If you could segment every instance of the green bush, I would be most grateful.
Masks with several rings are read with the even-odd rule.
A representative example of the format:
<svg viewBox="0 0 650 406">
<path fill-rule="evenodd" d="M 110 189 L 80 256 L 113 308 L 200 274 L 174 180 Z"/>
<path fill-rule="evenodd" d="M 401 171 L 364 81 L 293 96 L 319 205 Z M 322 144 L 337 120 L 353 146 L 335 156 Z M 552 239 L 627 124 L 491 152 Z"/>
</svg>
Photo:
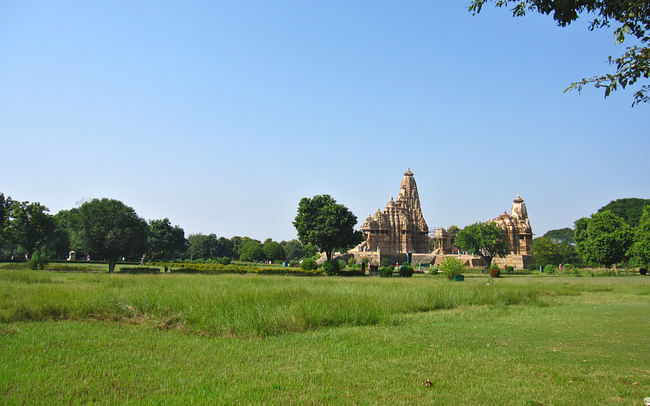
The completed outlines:
<svg viewBox="0 0 650 406">
<path fill-rule="evenodd" d="M 216 260 L 217 264 L 227 265 L 231 263 L 232 261 L 230 257 L 221 257 L 223 258 L 219 258 Z"/>
<path fill-rule="evenodd" d="M 160 273 L 160 269 L 156 267 L 123 267 L 119 269 L 119 273 L 138 274 L 143 274 Z"/>
<path fill-rule="evenodd" d="M 301 265 L 301 269 L 306 270 L 316 270 L 318 267 L 316 262 L 317 261 L 311 258 L 306 258 L 308 259 L 304 259 Z"/>
<path fill-rule="evenodd" d="M 359 270 L 342 270 L 337 274 L 340 276 L 348 277 L 349 276 L 365 276 L 365 273 L 363 273 Z"/>
<path fill-rule="evenodd" d="M 402 277 L 412 277 L 414 271 L 412 267 L 408 265 L 403 265 L 399 267 L 399 276 Z"/>
<path fill-rule="evenodd" d="M 357 264 L 356 260 L 354 256 L 353 256 L 348 259 L 347 264 L 348 266 L 353 267 Z"/>
<path fill-rule="evenodd" d="M 489 268 L 489 273 L 491 277 L 496 278 L 500 277 L 501 270 L 498 265 L 494 264 L 492 264 Z"/>
<path fill-rule="evenodd" d="M 31 257 L 27 262 L 28 267 L 33 270 L 40 269 L 42 270 L 48 262 L 48 258 L 44 250 L 36 250 Z"/>
<path fill-rule="evenodd" d="M 340 269 L 340 265 L 338 260 L 328 260 L 323 263 L 322 266 L 323 271 L 328 275 L 335 275 L 339 273 Z"/>
<path fill-rule="evenodd" d="M 439 266 L 440 271 L 444 273 L 449 280 L 453 280 L 456 275 L 461 275 L 465 271 L 465 267 L 460 259 L 453 257 L 447 257 Z"/>
<path fill-rule="evenodd" d="M 508 274 L 513 274 L 514 272 L 514 267 L 512 266 L 506 266 L 505 271 Z"/>
<path fill-rule="evenodd" d="M 639 272 L 642 275 L 646 275 L 647 273 L 647 269 L 645 268 L 641 268 L 640 267 Z"/>
<path fill-rule="evenodd" d="M 546 265 L 544 268 L 544 273 L 551 274 L 555 274 L 558 270 L 558 268 L 553 265 Z"/>
<path fill-rule="evenodd" d="M 379 269 L 379 273 L 380 277 L 392 277 L 393 273 L 393 269 L 392 266 L 384 266 Z"/>
<path fill-rule="evenodd" d="M 392 265 L 391 261 L 387 258 L 382 258 L 380 264 L 383 267 L 392 266 Z"/>
<path fill-rule="evenodd" d="M 437 275 L 437 274 L 439 270 L 439 266 L 435 265 L 429 269 L 429 274 L 433 275 Z"/>
</svg>

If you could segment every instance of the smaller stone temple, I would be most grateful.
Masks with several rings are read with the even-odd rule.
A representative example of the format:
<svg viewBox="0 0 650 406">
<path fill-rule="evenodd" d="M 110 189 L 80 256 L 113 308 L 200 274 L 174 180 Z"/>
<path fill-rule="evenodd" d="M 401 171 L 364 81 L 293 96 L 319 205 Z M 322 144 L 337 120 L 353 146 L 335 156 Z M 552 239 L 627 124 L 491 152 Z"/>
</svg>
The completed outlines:
<svg viewBox="0 0 650 406">
<path fill-rule="evenodd" d="M 510 247 L 510 254 L 503 258 L 495 258 L 493 261 L 501 266 L 505 266 L 510 265 L 519 268 L 524 268 L 530 264 L 533 259 L 530 253 L 531 249 L 533 234 L 526 206 L 523 199 L 518 195 L 513 201 L 510 213 L 505 212 L 499 216 L 489 221 L 497 223 L 496 224 L 504 230 L 504 235 Z"/>
</svg>

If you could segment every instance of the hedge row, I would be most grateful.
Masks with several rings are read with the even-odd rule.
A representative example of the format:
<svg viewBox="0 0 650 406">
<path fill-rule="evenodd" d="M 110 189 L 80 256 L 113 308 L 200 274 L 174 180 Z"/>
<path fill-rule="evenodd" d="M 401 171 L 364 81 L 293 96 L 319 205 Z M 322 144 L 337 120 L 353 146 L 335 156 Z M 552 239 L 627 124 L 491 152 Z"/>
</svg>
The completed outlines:
<svg viewBox="0 0 650 406">
<path fill-rule="evenodd" d="M 224 274 L 246 274 L 244 273 L 259 274 L 292 275 L 313 276 L 322 275 L 322 271 L 318 270 L 305 270 L 300 268 L 290 267 L 270 267 L 266 266 L 262 267 L 247 265 L 203 263 L 182 263 L 160 262 L 148 262 L 147 265 L 150 266 L 161 267 L 174 273 Z"/>
</svg>

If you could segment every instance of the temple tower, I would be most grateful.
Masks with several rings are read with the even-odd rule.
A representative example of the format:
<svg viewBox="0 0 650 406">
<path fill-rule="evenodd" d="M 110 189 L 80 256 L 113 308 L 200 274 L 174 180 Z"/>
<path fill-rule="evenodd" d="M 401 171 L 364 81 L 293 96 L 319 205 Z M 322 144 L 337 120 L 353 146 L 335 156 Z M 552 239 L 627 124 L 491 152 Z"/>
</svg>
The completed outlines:
<svg viewBox="0 0 650 406">
<path fill-rule="evenodd" d="M 391 198 L 383 211 L 378 210 L 374 215 L 367 218 L 361 228 L 365 236 L 364 242 L 359 246 L 359 251 L 380 251 L 382 255 L 404 254 L 409 252 L 416 253 L 424 253 L 429 251 L 427 244 L 428 227 L 422 213 L 416 183 L 412 173 L 409 168 L 404 174 L 400 187 L 397 199 Z"/>
</svg>

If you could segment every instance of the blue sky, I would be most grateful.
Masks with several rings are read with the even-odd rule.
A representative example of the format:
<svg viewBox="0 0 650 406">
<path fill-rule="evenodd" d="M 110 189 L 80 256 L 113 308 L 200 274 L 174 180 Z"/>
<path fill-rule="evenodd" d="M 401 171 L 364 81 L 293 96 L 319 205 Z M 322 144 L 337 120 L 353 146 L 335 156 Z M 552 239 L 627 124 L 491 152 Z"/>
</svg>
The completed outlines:
<svg viewBox="0 0 650 406">
<path fill-rule="evenodd" d="M 310 1 L 175 1 L 0 1 L 0 141 L 0 191 L 19 200 L 40 201 L 53 212 L 74 207 L 86 198 L 107 197 L 123 200 L 146 219 L 167 217 L 187 232 L 281 240 L 296 237 L 292 224 L 300 197 L 329 194 L 352 210 L 361 222 L 396 194 L 403 172 L 410 167 L 418 184 L 423 211 L 430 228 L 483 221 L 508 210 L 516 193 L 525 198 L 535 234 L 570 225 L 612 200 L 624 197 L 650 198 L 650 117 L 648 104 L 632 108 L 632 91 L 620 92 L 604 100 L 602 91 L 588 87 L 582 94 L 562 92 L 572 81 L 610 70 L 606 56 L 622 54 L 623 46 L 615 46 L 611 31 L 588 32 L 587 19 L 567 28 L 558 28 L 548 16 L 512 18 L 508 10 L 488 7 L 475 18 L 466 9 L 470 1 Z"/>
</svg>

